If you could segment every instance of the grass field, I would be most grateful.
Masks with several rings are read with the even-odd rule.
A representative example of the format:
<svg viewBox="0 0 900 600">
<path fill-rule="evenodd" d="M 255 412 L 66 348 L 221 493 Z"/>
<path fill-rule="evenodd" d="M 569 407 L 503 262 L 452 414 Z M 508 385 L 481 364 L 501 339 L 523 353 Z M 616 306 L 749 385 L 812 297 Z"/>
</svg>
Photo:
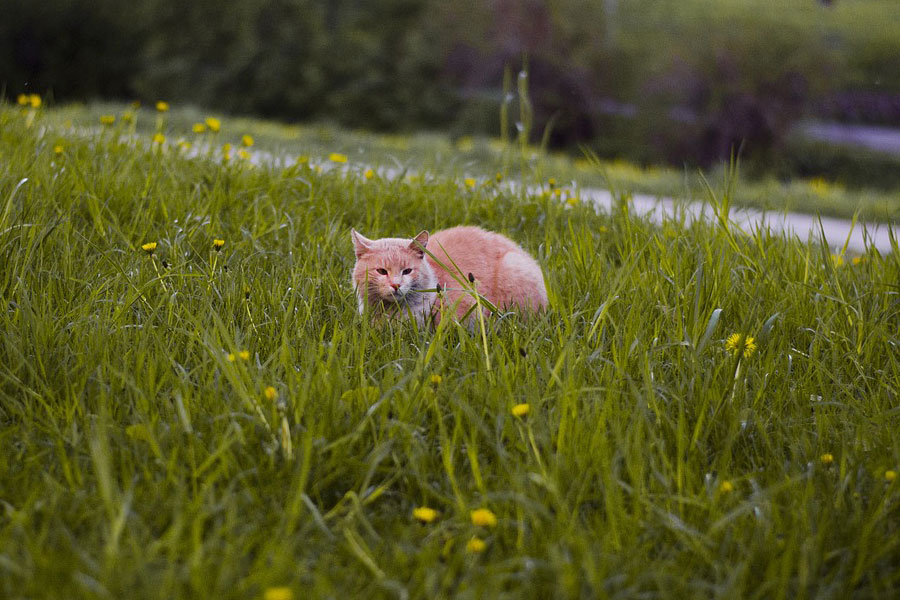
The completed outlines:
<svg viewBox="0 0 900 600">
<path fill-rule="evenodd" d="M 438 175 L 422 178 L 367 176 L 355 167 L 384 158 L 347 151 L 350 170 L 308 164 L 256 168 L 238 155 L 239 134 L 257 137 L 245 153 L 259 152 L 267 129 L 250 125 L 218 140 L 208 158 L 63 112 L 0 107 L 0 596 L 5 598 L 892 598 L 900 590 L 900 252 L 849 257 L 760 233 L 747 237 L 726 222 L 655 227 L 631 217 L 622 201 L 611 215 L 556 196 L 532 196 Z M 369 236 L 411 235 L 467 222 L 500 231 L 520 242 L 543 265 L 553 309 L 531 322 L 509 315 L 491 322 L 485 337 L 448 322 L 436 331 L 415 330 L 410 324 L 374 328 L 359 315 L 348 275 L 353 262 L 351 226 Z M 236 144 L 224 162 L 218 143 Z M 724 216 L 723 189 L 715 189 Z"/>
</svg>

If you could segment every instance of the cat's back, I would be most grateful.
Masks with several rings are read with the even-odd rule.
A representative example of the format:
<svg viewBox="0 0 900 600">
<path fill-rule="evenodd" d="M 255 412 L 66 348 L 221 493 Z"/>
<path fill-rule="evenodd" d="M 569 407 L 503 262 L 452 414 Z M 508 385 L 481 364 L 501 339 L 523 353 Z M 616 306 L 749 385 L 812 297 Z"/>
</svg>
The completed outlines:
<svg viewBox="0 0 900 600">
<path fill-rule="evenodd" d="M 428 249 L 443 260 L 444 256 L 449 254 L 455 262 L 475 260 L 477 262 L 484 260 L 498 259 L 510 251 L 522 251 L 518 245 L 503 235 L 485 230 L 476 226 L 459 226 L 436 232 L 429 237 Z"/>
</svg>

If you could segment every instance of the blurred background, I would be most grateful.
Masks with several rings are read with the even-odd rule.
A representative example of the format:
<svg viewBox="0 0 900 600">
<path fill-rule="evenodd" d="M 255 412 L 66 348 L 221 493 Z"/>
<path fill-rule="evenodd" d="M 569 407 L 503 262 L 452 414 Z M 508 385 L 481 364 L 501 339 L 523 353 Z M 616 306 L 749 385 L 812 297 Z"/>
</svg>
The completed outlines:
<svg viewBox="0 0 900 600">
<path fill-rule="evenodd" d="M 900 5 L 900 0 L 386 0 L 40 0 L 5 0 L 0 27 L 0 87 L 8 100 L 20 93 L 38 93 L 53 103 L 118 99 L 188 103 L 228 113 L 254 115 L 290 122 L 322 121 L 374 131 L 442 130 L 454 135 L 499 135 L 502 103 L 515 108 L 518 73 L 526 70 L 534 123 L 529 129 L 533 142 L 578 154 L 583 144 L 601 155 L 647 164 L 707 167 L 727 158 L 738 146 L 747 171 L 779 176 L 822 176 L 854 186 L 900 187 Z"/>
</svg>

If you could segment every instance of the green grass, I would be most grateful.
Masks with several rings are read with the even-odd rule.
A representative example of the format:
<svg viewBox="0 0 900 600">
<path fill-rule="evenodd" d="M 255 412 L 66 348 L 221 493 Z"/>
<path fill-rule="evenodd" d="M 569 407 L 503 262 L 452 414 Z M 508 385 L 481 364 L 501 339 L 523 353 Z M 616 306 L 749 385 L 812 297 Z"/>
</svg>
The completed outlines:
<svg viewBox="0 0 900 600">
<path fill-rule="evenodd" d="M 29 126 L 19 108 L 1 107 L 0 129 L 0 597 L 12 598 L 261 598 L 269 587 L 289 586 L 297 597 L 654 597 L 892 597 L 900 588 L 900 482 L 884 475 L 900 467 L 899 251 L 838 263 L 826 250 L 762 233 L 746 236 L 726 225 L 667 223 L 658 228 L 628 215 L 623 202 L 611 215 L 542 195 L 511 194 L 442 177 L 385 179 L 310 167 L 254 168 L 241 160 L 191 159 L 104 131 L 79 133 L 53 125 L 66 115 L 42 111 Z M 530 322 L 511 316 L 488 324 L 488 372 L 481 337 L 456 324 L 423 332 L 406 323 L 376 329 L 358 314 L 349 275 L 353 262 L 351 226 L 370 236 L 409 235 L 467 222 L 506 233 L 534 254 L 545 270 L 553 310 Z M 729 353 L 724 342 L 733 332 L 753 336 L 759 349 L 746 359 Z M 498 517 L 495 528 L 472 524 L 469 511 L 487 507 Z M 430 525 L 412 519 L 417 505 L 441 512 Z M 486 542 L 483 553 L 466 552 L 473 536 Z M 510 414 L 520 402 L 531 406 L 524 418 Z M 220 254 L 211 249 L 214 237 L 226 240 Z M 140 245 L 157 241 L 152 259 Z"/>
</svg>

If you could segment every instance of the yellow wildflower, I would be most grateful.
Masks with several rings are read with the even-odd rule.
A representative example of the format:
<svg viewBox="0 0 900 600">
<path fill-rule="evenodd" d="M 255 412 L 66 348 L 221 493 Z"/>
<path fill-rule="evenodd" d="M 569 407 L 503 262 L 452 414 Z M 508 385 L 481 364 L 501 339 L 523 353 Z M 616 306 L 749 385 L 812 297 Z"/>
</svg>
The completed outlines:
<svg viewBox="0 0 900 600">
<path fill-rule="evenodd" d="M 527 403 L 520 403 L 512 407 L 511 412 L 513 416 L 518 417 L 522 417 L 528 414 L 530 410 L 530 405 Z"/>
<path fill-rule="evenodd" d="M 884 477 L 887 482 L 893 482 L 897 477 L 897 473 L 893 470 L 888 470 L 884 472 Z"/>
<path fill-rule="evenodd" d="M 490 509 L 481 508 L 471 511 L 470 516 L 472 523 L 477 526 L 494 527 L 497 525 L 497 517 Z"/>
<path fill-rule="evenodd" d="M 235 362 L 236 358 L 235 354 L 233 353 L 229 353 L 227 356 L 227 360 L 230 362 Z"/>
<path fill-rule="evenodd" d="M 292 589 L 286 586 L 282 586 L 280 587 L 271 587 L 266 589 L 263 596 L 263 600 L 293 600 L 294 596 Z"/>
<path fill-rule="evenodd" d="M 833 463 L 834 459 L 833 455 L 830 453 L 825 453 L 820 456 L 820 458 L 821 462 L 826 465 L 829 465 Z"/>
<path fill-rule="evenodd" d="M 170 106 L 168 102 L 162 101 L 158 101 L 156 104 L 156 110 L 159 112 L 165 112 L 169 111 Z"/>
<path fill-rule="evenodd" d="M 503 174 L 498 172 L 495 176 L 495 180 L 499 183 L 500 182 L 503 180 Z"/>
<path fill-rule="evenodd" d="M 729 493 L 734 491 L 734 486 L 731 481 L 726 480 L 721 483 L 719 487 L 719 491 L 723 493 Z"/>
<path fill-rule="evenodd" d="M 246 361 L 250 359 L 250 352 L 247 350 L 243 350 L 238 353 L 241 359 Z M 274 388 L 270 387 L 266 389 L 266 394 L 268 397 L 269 393 L 269 390 L 274 390 Z"/>
<path fill-rule="evenodd" d="M 28 96 L 28 101 L 29 105 L 33 108 L 39 108 L 42 103 L 41 97 L 37 94 L 32 94 Z"/>
<path fill-rule="evenodd" d="M 165 142 L 165 136 L 161 133 L 156 133 L 153 137 L 152 139 L 153 143 L 160 144 L 164 144 Z"/>
<path fill-rule="evenodd" d="M 412 515 L 417 520 L 424 523 L 431 523 L 439 516 L 439 512 L 434 509 L 427 507 L 417 507 L 413 509 Z"/>
<path fill-rule="evenodd" d="M 115 122 L 115 116 L 113 115 L 101 115 L 100 120 L 101 124 L 106 125 L 113 125 Z"/>
<path fill-rule="evenodd" d="M 486 548 L 486 543 L 478 537 L 472 537 L 468 542 L 466 546 L 466 551 L 470 553 L 476 553 L 474 554 L 482 553 Z"/>
<path fill-rule="evenodd" d="M 348 157 L 346 155 L 338 153 L 332 153 L 329 155 L 329 159 L 333 162 L 340 163 L 345 163 L 348 161 Z"/>
<path fill-rule="evenodd" d="M 26 106 L 30 104 L 29 96 L 25 94 L 19 94 L 17 97 L 17 104 L 21 106 Z"/>
<path fill-rule="evenodd" d="M 469 189 L 474 188 L 476 184 L 476 180 L 473 178 L 469 177 L 464 179 L 464 183 Z"/>
<path fill-rule="evenodd" d="M 364 175 L 365 179 L 370 180 L 374 177 L 374 170 L 370 168 L 369 168 L 364 171 Z"/>
<path fill-rule="evenodd" d="M 861 264 L 866 261 L 864 256 L 856 256 L 852 258 L 852 264 L 855 266 Z"/>
<path fill-rule="evenodd" d="M 206 131 L 207 127 L 204 123 L 201 123 L 197 122 L 199 123 L 194 123 L 192 127 L 192 131 L 195 133 L 200 134 L 204 133 Z"/>
<path fill-rule="evenodd" d="M 221 127 L 221 121 L 218 119 L 213 117 L 209 117 L 205 119 L 205 123 L 208 129 L 212 132 L 219 132 Z"/>
<path fill-rule="evenodd" d="M 757 347 L 755 343 L 755 339 L 751 336 L 744 336 L 739 333 L 735 333 L 728 337 L 725 343 L 726 350 L 736 356 L 738 354 L 742 351 L 744 358 L 749 358 L 755 351 Z"/>
<path fill-rule="evenodd" d="M 152 255 L 155 250 L 157 247 L 157 242 L 147 242 L 149 243 L 145 243 L 140 247 L 147 253 Z"/>
<path fill-rule="evenodd" d="M 59 155 L 63 153 L 64 149 L 65 148 L 61 145 L 56 145 L 53 150 L 55 154 Z"/>
<path fill-rule="evenodd" d="M 254 140 L 252 136 L 246 134 L 242 136 L 241 141 L 242 145 L 246 147 L 250 147 L 254 145 Z"/>
<path fill-rule="evenodd" d="M 213 247 L 217 252 L 221 250 L 225 243 L 226 242 L 222 239 L 214 239 L 213 242 Z"/>
<path fill-rule="evenodd" d="M 238 150 L 238 157 L 244 160 L 249 160 L 251 156 L 249 152 L 242 148 Z"/>
<path fill-rule="evenodd" d="M 434 374 L 430 376 L 430 381 L 434 386 L 439 385 L 442 381 L 442 376 L 438 374 Z"/>
<path fill-rule="evenodd" d="M 265 397 L 269 400 L 272 401 L 276 399 L 278 395 L 277 390 L 273 386 L 269 386 L 265 388 L 264 393 Z"/>
<path fill-rule="evenodd" d="M 122 117 L 122 121 L 127 124 L 129 124 L 134 123 L 135 119 L 135 114 L 129 111 L 127 111 L 123 113 Z"/>
<path fill-rule="evenodd" d="M 844 265 L 844 258 L 842 254 L 832 254 L 831 257 L 833 264 L 836 268 Z"/>
<path fill-rule="evenodd" d="M 552 188 L 556 186 L 557 182 L 555 178 L 552 177 L 548 179 L 548 185 Z"/>
</svg>

